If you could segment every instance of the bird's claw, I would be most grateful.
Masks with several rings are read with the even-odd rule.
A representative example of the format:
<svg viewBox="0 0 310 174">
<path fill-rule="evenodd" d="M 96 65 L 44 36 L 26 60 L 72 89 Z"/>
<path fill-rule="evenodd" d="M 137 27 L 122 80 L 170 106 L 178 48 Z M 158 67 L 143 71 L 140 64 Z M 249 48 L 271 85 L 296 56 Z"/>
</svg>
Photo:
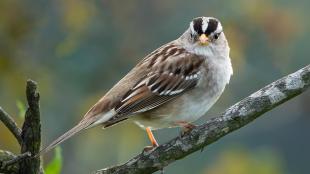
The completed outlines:
<svg viewBox="0 0 310 174">
<path fill-rule="evenodd" d="M 153 150 L 153 149 L 157 147 L 155 146 L 145 146 L 143 150 L 143 152 L 149 152 Z"/>
<path fill-rule="evenodd" d="M 179 121 L 174 123 L 182 127 L 182 132 L 181 130 L 180 136 L 182 137 L 187 134 L 193 129 L 197 127 L 197 126 L 191 123 L 183 121 Z"/>
</svg>

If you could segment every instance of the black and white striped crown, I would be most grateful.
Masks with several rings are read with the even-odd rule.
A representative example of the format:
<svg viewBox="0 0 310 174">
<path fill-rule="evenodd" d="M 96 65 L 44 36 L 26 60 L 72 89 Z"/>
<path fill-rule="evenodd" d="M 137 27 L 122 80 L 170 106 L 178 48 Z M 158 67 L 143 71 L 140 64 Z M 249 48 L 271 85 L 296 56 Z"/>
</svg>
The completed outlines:
<svg viewBox="0 0 310 174">
<path fill-rule="evenodd" d="M 222 31 L 222 26 L 218 19 L 211 17 L 196 17 L 198 18 L 194 18 L 190 24 L 190 28 L 192 32 L 192 33 L 196 33 L 200 35 L 202 34 L 206 34 L 208 36 L 213 33 L 218 33 Z"/>
</svg>

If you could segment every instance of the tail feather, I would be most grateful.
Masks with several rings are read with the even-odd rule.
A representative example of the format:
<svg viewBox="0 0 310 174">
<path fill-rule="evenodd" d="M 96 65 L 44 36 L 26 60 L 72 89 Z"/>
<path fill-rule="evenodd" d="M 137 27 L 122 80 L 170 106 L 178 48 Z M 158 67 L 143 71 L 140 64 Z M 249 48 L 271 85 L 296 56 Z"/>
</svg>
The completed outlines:
<svg viewBox="0 0 310 174">
<path fill-rule="evenodd" d="M 78 124 L 74 127 L 59 137 L 55 140 L 49 145 L 45 148 L 40 151 L 37 155 L 35 155 L 36 157 L 48 152 L 64 141 L 68 139 L 74 135 L 85 129 L 86 129 L 92 125 L 94 123 L 95 119 L 91 119 L 90 118 L 83 120 Z"/>
</svg>

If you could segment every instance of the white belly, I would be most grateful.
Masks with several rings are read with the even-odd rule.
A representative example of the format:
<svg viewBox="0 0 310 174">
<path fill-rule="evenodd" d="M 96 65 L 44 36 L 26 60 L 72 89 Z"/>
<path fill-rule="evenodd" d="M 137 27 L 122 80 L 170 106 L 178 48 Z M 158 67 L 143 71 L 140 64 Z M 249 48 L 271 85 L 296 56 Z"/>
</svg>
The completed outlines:
<svg viewBox="0 0 310 174">
<path fill-rule="evenodd" d="M 176 126 L 174 122 L 181 121 L 192 122 L 196 120 L 205 114 L 213 105 L 218 99 L 224 90 L 226 85 L 229 81 L 232 71 L 231 67 L 230 60 L 225 59 L 223 63 L 219 63 L 217 59 L 216 65 L 210 59 L 205 66 L 208 66 L 206 71 L 201 72 L 202 76 L 199 82 L 195 88 L 183 94 L 177 98 L 157 108 L 139 116 L 135 117 L 134 121 L 141 127 L 150 127 L 154 129 Z"/>
</svg>

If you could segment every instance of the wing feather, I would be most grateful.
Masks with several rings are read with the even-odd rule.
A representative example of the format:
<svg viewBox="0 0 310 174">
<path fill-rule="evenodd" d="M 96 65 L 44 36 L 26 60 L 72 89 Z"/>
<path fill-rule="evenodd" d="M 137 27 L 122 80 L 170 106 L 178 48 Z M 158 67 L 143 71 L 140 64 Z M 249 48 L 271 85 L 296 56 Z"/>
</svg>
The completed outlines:
<svg viewBox="0 0 310 174">
<path fill-rule="evenodd" d="M 117 114 L 117 115 L 107 122 L 105 126 L 109 126 L 119 121 L 127 118 L 131 115 L 148 111 L 157 107 L 173 99 L 196 86 L 200 78 L 200 69 L 204 60 L 202 57 L 184 51 L 180 54 L 176 54 L 176 50 L 170 46 L 168 50 L 163 47 L 162 51 L 170 51 L 174 54 L 166 53 L 157 53 L 150 58 L 145 59 L 140 65 L 150 68 L 150 71 L 144 76 L 125 94 L 114 108 Z M 166 57 L 158 56 L 159 55 L 165 55 Z M 149 63 L 153 63 L 150 67 Z"/>
</svg>

